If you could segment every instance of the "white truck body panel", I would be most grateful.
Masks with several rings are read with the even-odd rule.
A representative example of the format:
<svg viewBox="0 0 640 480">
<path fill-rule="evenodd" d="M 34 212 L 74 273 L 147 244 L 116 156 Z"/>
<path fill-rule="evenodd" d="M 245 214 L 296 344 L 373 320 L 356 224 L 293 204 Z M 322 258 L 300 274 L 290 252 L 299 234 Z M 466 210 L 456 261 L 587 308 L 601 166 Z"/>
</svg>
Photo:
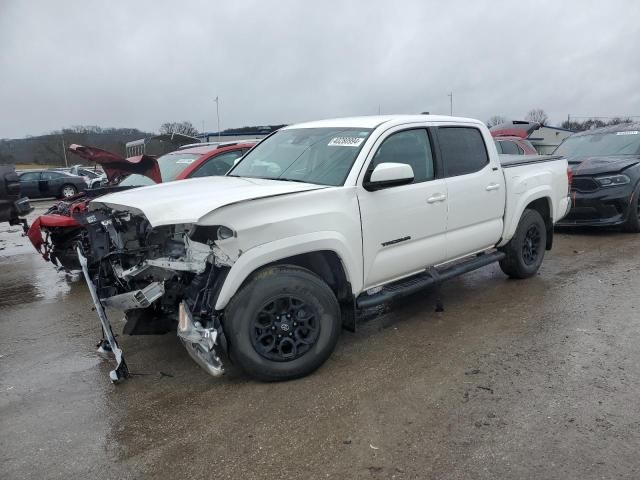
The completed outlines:
<svg viewBox="0 0 640 480">
<path fill-rule="evenodd" d="M 243 201 L 324 188 L 326 186 L 264 179 L 220 176 L 197 178 L 164 183 L 105 195 L 91 203 L 93 209 L 103 205 L 117 209 L 134 209 L 142 212 L 153 227 L 165 225 L 196 223 L 203 216 L 221 207 Z"/>
</svg>

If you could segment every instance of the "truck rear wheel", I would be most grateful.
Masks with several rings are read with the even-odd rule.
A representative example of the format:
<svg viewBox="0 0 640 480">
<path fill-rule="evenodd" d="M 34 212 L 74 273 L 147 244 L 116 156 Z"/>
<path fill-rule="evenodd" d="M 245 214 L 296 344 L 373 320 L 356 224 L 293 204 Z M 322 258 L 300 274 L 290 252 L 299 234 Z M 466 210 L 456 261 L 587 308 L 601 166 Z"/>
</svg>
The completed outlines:
<svg viewBox="0 0 640 480">
<path fill-rule="evenodd" d="M 339 304 L 333 292 L 321 278 L 306 269 L 290 265 L 267 267 L 247 282 L 231 300 L 226 309 L 224 330 L 228 340 L 231 359 L 251 376 L 262 381 L 276 381 L 293 379 L 307 375 L 322 365 L 334 350 L 341 327 Z"/>
<path fill-rule="evenodd" d="M 526 209 L 521 218 L 514 236 L 502 250 L 507 256 L 499 262 L 500 267 L 503 272 L 510 277 L 520 279 L 528 278 L 536 274 L 540 267 L 544 257 L 546 245 L 546 228 L 544 220 L 538 211 L 530 209 Z"/>
</svg>

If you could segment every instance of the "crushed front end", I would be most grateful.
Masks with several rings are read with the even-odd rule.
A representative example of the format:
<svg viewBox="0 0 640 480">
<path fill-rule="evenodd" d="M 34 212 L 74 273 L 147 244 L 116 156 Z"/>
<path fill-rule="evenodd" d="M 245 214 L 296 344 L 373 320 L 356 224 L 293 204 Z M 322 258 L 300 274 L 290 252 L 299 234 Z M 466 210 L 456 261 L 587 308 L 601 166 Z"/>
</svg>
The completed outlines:
<svg viewBox="0 0 640 480">
<path fill-rule="evenodd" d="M 224 372 L 218 349 L 226 349 L 221 320 L 214 309 L 215 298 L 231 266 L 230 261 L 217 247 L 213 239 L 206 239 L 201 230 L 190 224 L 171 225 L 153 228 L 142 214 L 101 208 L 87 212 L 83 219 L 85 235 L 78 244 L 78 256 L 81 264 L 86 259 L 85 277 L 90 290 L 94 289 L 96 293 L 95 303 L 98 313 L 104 308 L 126 312 L 124 333 L 132 335 L 159 334 L 176 331 L 191 357 L 210 374 L 219 375 Z M 110 347 L 114 346 L 107 332 L 103 332 Z M 103 331 L 112 327 L 103 325 Z"/>
</svg>

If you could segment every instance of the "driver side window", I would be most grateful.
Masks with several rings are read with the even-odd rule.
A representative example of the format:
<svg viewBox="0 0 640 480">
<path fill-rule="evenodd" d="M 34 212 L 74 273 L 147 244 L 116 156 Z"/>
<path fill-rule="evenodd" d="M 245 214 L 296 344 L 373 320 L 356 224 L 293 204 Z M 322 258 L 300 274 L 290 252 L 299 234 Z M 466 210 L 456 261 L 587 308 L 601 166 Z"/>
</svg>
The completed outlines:
<svg viewBox="0 0 640 480">
<path fill-rule="evenodd" d="M 376 152 L 372 160 L 368 170 L 369 174 L 374 170 L 376 166 L 382 163 L 402 163 L 407 164 L 412 167 L 414 175 L 414 179 L 412 183 L 418 183 L 434 179 L 435 175 L 434 164 L 432 152 L 428 134 L 425 129 L 414 129 L 395 133 L 385 139 Z"/>
</svg>

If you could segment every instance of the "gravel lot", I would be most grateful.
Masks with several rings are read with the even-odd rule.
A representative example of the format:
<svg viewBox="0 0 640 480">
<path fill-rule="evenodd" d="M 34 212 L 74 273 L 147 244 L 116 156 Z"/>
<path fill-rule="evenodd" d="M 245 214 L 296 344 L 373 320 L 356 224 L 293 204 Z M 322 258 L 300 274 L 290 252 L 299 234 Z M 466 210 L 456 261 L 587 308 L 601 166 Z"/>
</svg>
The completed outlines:
<svg viewBox="0 0 640 480">
<path fill-rule="evenodd" d="M 223 378 L 210 378 L 191 361 L 175 335 L 119 338 L 135 377 L 116 387 L 106 377 L 111 365 L 94 353 L 100 330 L 84 282 L 71 280 L 38 257 L 15 227 L 0 226 L 0 478 L 217 478 L 221 479 L 286 478 L 586 479 L 590 478 L 640 478 L 640 302 L 640 237 L 613 231 L 584 230 L 559 232 L 537 278 L 512 282 L 494 265 L 447 283 L 443 290 L 444 312 L 434 313 L 435 293 L 430 290 L 361 325 L 357 334 L 344 332 L 334 355 L 316 374 L 300 380 L 275 384 L 256 383 L 232 368 Z M 38 214 L 48 204 L 40 202 Z"/>
</svg>

